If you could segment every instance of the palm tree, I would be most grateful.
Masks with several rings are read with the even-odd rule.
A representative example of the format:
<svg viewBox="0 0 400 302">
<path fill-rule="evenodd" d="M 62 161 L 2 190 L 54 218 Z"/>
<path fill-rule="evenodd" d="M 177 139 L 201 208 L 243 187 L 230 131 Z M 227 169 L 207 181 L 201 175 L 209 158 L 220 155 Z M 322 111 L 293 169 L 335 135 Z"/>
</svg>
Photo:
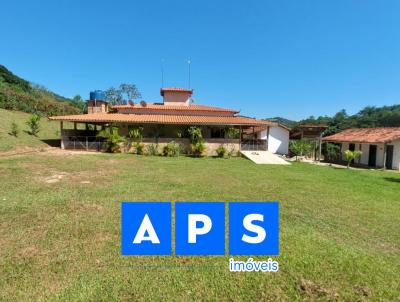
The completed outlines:
<svg viewBox="0 0 400 302">
<path fill-rule="evenodd" d="M 352 161 L 361 156 L 362 154 L 362 152 L 360 151 L 355 151 L 347 150 L 345 152 L 344 151 L 347 162 L 347 168 L 349 168 Z"/>
</svg>

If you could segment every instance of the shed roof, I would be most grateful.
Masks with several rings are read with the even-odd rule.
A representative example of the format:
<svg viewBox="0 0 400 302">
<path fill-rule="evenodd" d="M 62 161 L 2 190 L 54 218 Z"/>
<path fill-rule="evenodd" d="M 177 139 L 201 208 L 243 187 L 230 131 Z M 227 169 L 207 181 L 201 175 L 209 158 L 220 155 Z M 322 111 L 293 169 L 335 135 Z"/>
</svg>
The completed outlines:
<svg viewBox="0 0 400 302">
<path fill-rule="evenodd" d="M 344 142 L 367 143 L 385 143 L 390 142 L 394 140 L 400 139 L 400 127 L 386 127 L 384 128 L 353 128 L 345 130 L 339 133 L 329 136 L 323 138 L 324 141 L 337 142 Z"/>
</svg>

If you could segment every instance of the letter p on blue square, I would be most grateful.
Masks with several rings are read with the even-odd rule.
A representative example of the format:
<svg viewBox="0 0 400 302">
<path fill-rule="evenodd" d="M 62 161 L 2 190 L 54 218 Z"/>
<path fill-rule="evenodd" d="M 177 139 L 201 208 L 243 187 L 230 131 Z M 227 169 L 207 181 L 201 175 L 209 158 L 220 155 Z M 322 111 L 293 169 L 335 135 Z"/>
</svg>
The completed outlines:
<svg viewBox="0 0 400 302">
<path fill-rule="evenodd" d="M 279 255 L 279 202 L 229 202 L 229 255 Z"/>
<path fill-rule="evenodd" d="M 175 255 L 225 255 L 225 203 L 221 202 L 175 202 L 175 215 L 176 219 L 175 224 Z"/>
<path fill-rule="evenodd" d="M 121 209 L 122 246 L 122 255 L 171 255 L 171 202 L 122 202 Z"/>
</svg>

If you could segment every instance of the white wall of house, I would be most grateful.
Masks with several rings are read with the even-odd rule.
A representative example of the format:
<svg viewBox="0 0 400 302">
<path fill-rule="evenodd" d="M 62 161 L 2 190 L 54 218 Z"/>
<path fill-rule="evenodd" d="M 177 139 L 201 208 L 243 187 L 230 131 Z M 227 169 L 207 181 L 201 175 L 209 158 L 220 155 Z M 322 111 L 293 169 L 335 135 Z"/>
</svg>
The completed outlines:
<svg viewBox="0 0 400 302">
<path fill-rule="evenodd" d="M 383 167 L 384 163 L 384 143 L 370 144 L 363 144 L 355 143 L 355 150 L 360 150 L 362 153 L 361 157 L 354 161 L 363 165 L 369 165 L 369 149 L 370 145 L 377 145 L 376 163 L 376 167 Z M 386 145 L 394 145 L 393 156 L 393 160 L 392 169 L 396 170 L 400 170 L 400 139 Z M 342 155 L 343 160 L 345 160 L 344 152 L 349 149 L 349 143 L 343 141 L 341 149 Z"/>
<path fill-rule="evenodd" d="M 269 127 L 269 137 L 267 137 L 268 133 L 268 130 L 261 131 L 259 138 L 262 139 L 268 139 L 268 151 L 269 151 L 273 153 L 284 154 L 288 154 L 289 142 L 289 132 L 287 129 L 277 126 L 271 126 L 273 127 Z"/>
<path fill-rule="evenodd" d="M 393 163 L 392 168 L 395 170 L 400 170 L 400 140 L 397 140 L 389 144 L 394 146 L 393 155 Z"/>
</svg>

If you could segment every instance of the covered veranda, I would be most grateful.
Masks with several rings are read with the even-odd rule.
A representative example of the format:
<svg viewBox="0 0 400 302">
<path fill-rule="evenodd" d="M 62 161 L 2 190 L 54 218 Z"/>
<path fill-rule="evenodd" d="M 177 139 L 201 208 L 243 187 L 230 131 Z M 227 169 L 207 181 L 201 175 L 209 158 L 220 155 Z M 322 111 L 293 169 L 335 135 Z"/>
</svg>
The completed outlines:
<svg viewBox="0 0 400 302">
<path fill-rule="evenodd" d="M 147 144 L 163 144 L 174 141 L 184 145 L 191 144 L 188 138 L 185 134 L 185 129 L 194 126 L 202 128 L 203 137 L 207 146 L 211 152 L 221 145 L 226 145 L 238 151 L 243 150 L 268 150 L 268 141 L 259 139 L 254 136 L 248 135 L 249 132 L 254 131 L 255 126 L 249 125 L 239 125 L 235 124 L 231 125 L 211 124 L 171 124 L 119 122 L 120 123 L 101 121 L 66 121 L 60 119 L 61 149 L 96 151 L 101 151 L 105 150 L 105 138 L 101 136 L 101 130 L 111 126 L 117 127 L 119 135 L 124 136 L 128 136 L 130 127 L 142 127 L 143 131 L 142 143 Z M 234 131 L 228 131 L 228 129 L 234 129 Z M 237 134 L 232 136 L 232 132 Z M 57 120 L 54 116 L 53 120 Z"/>
</svg>

